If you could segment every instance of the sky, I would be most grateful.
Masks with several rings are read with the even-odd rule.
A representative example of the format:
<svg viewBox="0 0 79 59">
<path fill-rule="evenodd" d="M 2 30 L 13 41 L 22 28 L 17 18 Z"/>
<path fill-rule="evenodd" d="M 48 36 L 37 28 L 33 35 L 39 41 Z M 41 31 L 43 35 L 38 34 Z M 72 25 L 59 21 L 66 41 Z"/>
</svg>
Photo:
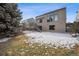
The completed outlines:
<svg viewBox="0 0 79 59">
<path fill-rule="evenodd" d="M 29 18 L 35 18 L 36 16 L 41 15 L 48 12 L 56 10 L 61 8 L 66 7 L 66 18 L 67 22 L 74 22 L 76 19 L 77 12 L 79 9 L 79 3 L 18 3 L 18 6 L 20 9 L 22 13 L 23 11 L 22 15 L 23 19 L 21 20 L 25 20 Z"/>
</svg>

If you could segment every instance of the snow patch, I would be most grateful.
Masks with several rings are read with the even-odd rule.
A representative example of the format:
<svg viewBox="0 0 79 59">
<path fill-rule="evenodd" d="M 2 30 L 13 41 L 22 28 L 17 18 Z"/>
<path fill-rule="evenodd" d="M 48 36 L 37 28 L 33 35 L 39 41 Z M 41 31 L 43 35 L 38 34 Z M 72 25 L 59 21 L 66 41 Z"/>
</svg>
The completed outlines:
<svg viewBox="0 0 79 59">
<path fill-rule="evenodd" d="M 4 39 L 0 39 L 0 43 L 8 41 L 10 38 L 2 38 Z"/>
<path fill-rule="evenodd" d="M 41 32 L 29 31 L 25 31 L 23 32 L 27 34 L 24 35 L 29 36 L 29 42 L 34 43 L 39 43 L 44 44 L 42 43 L 48 44 L 52 43 L 50 44 L 55 45 L 58 47 L 58 46 L 65 47 L 69 48 L 74 46 L 74 45 L 79 43 L 79 40 L 78 42 L 77 38 L 72 37 L 70 34 L 66 33 L 59 33 L 45 32 Z"/>
</svg>

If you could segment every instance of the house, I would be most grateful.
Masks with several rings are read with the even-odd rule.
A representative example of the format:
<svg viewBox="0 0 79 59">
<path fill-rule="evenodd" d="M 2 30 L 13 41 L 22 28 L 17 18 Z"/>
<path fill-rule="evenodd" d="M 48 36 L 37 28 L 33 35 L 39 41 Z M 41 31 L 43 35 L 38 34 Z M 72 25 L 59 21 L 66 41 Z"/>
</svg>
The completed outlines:
<svg viewBox="0 0 79 59">
<path fill-rule="evenodd" d="M 79 9 L 77 12 L 76 21 L 74 22 L 79 22 Z"/>
<path fill-rule="evenodd" d="M 25 30 L 33 30 L 37 27 L 34 26 L 36 25 L 35 20 L 34 18 L 30 18 L 22 21 L 24 31 Z"/>
<path fill-rule="evenodd" d="M 41 31 L 46 31 L 59 32 L 65 32 L 66 30 L 66 8 L 60 8 L 62 9 L 58 9 L 44 14 L 37 16 L 36 17 L 36 23 L 38 27 Z"/>
</svg>

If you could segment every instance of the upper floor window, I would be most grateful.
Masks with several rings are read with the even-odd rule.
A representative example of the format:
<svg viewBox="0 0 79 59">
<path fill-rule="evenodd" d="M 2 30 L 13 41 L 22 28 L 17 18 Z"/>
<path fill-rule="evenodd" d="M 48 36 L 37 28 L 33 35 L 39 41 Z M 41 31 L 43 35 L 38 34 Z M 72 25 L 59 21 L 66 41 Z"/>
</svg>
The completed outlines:
<svg viewBox="0 0 79 59">
<path fill-rule="evenodd" d="M 54 16 L 50 16 L 49 18 L 48 16 L 47 22 L 51 22 L 54 21 Z"/>
<path fill-rule="evenodd" d="M 58 15 L 55 15 L 48 17 L 47 22 L 57 21 L 58 19 Z"/>
<path fill-rule="evenodd" d="M 42 23 L 42 19 L 38 19 L 37 21 L 38 23 Z"/>
<path fill-rule="evenodd" d="M 38 18 L 37 21 L 38 23 L 42 23 L 42 22 L 44 18 L 45 17 L 40 17 L 42 18 Z"/>
<path fill-rule="evenodd" d="M 37 20 L 38 23 L 42 23 L 42 19 L 40 18 L 38 19 Z"/>
<path fill-rule="evenodd" d="M 55 21 L 59 20 L 58 19 L 58 15 L 55 15 Z"/>
</svg>

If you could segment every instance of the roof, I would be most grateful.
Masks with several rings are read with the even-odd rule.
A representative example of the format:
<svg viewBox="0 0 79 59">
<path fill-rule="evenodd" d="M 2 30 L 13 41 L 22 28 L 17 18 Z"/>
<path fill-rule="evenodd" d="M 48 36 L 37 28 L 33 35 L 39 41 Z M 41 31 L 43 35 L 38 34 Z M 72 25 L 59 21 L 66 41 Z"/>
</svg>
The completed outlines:
<svg viewBox="0 0 79 59">
<path fill-rule="evenodd" d="M 48 14 L 59 11 L 60 10 L 66 9 L 66 7 L 63 8 L 52 11 L 45 13 L 41 15 L 35 17 L 38 17 Z"/>
</svg>

